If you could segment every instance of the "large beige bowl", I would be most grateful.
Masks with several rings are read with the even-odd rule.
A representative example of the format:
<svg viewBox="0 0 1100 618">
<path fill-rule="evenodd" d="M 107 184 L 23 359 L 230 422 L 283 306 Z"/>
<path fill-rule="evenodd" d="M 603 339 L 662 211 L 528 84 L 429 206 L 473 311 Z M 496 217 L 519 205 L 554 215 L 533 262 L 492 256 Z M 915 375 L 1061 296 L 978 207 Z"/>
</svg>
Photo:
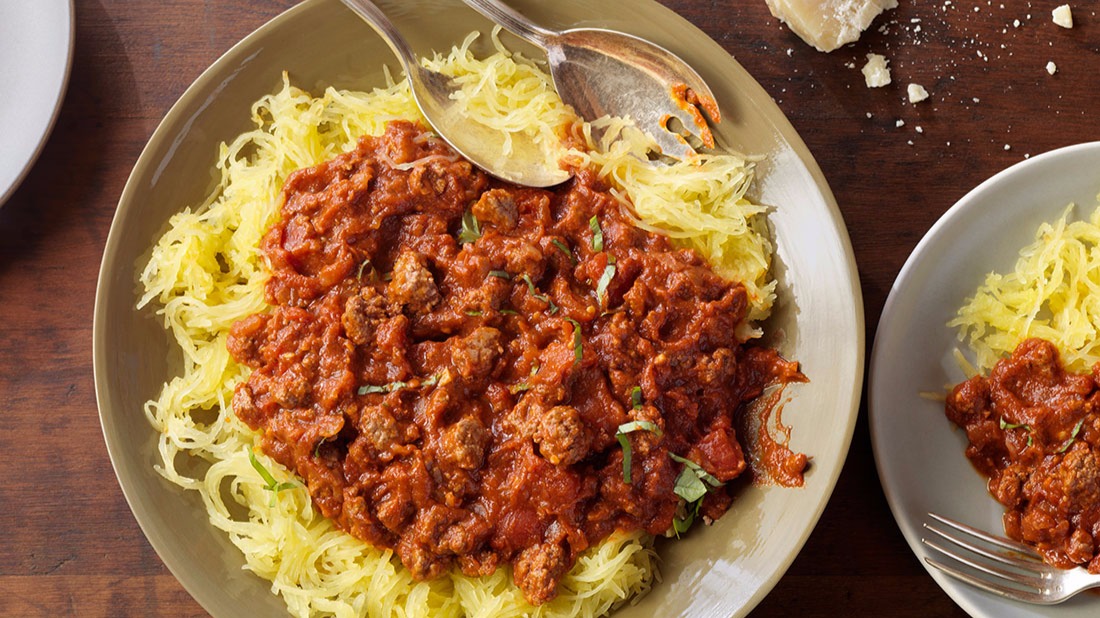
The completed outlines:
<svg viewBox="0 0 1100 618">
<path fill-rule="evenodd" d="M 817 164 L 774 103 L 742 67 L 703 33 L 651 0 L 622 0 L 614 2 L 511 0 L 512 4 L 548 26 L 605 26 L 650 38 L 690 61 L 713 87 L 723 112 L 718 139 L 735 149 L 765 156 L 752 197 L 775 208 L 771 216 L 778 248 L 779 306 L 769 329 L 784 355 L 801 361 L 811 383 L 792 387 L 783 419 L 794 426 L 793 447 L 814 457 L 805 488 L 748 487 L 739 495 L 732 509 L 713 527 L 692 531 L 685 540 L 659 544 L 664 579 L 642 602 L 618 612 L 617 616 L 740 616 L 748 613 L 778 581 L 811 532 L 834 486 L 849 445 L 858 408 L 864 352 L 862 306 L 853 257 L 840 214 Z M 381 83 L 383 63 L 396 64 L 387 47 L 336 0 L 309 0 L 279 16 L 244 40 L 206 71 L 171 110 L 143 152 L 123 193 L 108 240 L 99 281 L 94 326 L 94 356 L 98 402 L 106 442 L 120 483 L 136 518 L 156 551 L 189 592 L 215 617 L 284 615 L 284 603 L 269 592 L 268 584 L 241 568 L 244 559 L 223 534 L 209 525 L 199 498 L 167 483 L 154 472 L 155 436 L 141 409 L 177 369 L 177 357 L 152 313 L 135 311 L 137 264 L 173 212 L 199 202 L 210 189 L 217 145 L 248 128 L 250 102 L 278 88 L 284 69 L 298 86 L 362 88 Z M 389 0 L 381 3 L 421 53 L 449 47 L 469 31 L 489 25 L 457 0 Z"/>
</svg>

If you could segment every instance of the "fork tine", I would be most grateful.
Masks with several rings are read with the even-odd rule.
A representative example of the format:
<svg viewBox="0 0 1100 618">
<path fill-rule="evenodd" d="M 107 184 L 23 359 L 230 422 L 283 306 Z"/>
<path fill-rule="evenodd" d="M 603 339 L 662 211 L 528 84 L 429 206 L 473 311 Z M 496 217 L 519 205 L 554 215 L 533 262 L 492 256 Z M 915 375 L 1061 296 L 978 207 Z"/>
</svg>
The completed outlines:
<svg viewBox="0 0 1100 618">
<path fill-rule="evenodd" d="M 926 556 L 925 561 L 932 566 L 959 580 L 979 588 L 1006 598 L 1037 604 L 1052 604 L 1051 600 L 1038 594 L 1015 588 L 998 584 L 990 580 L 983 579 L 955 568 Z"/>
<path fill-rule="evenodd" d="M 983 531 L 961 523 L 930 512 L 928 516 L 945 525 L 997 546 L 1017 553 L 1041 563 L 1043 558 L 1032 548 L 1024 544 L 1008 539 L 991 535 Z M 940 534 L 950 540 L 947 536 Z"/>
<path fill-rule="evenodd" d="M 1041 593 L 1044 588 L 1044 580 L 1038 577 L 1033 577 L 1023 573 L 1001 568 L 991 564 L 985 564 L 950 550 L 931 539 L 921 538 L 922 543 L 947 557 L 967 566 L 996 578 L 1000 578 L 1009 582 L 1033 588 L 1036 593 Z"/>
<path fill-rule="evenodd" d="M 1041 564 L 1034 562 L 1029 556 L 1015 556 L 988 550 L 963 537 L 945 532 L 931 524 L 925 523 L 923 528 L 968 551 L 994 561 L 1031 572 L 1037 572 Z M 949 555 L 953 552 L 945 551 L 942 552 Z"/>
</svg>

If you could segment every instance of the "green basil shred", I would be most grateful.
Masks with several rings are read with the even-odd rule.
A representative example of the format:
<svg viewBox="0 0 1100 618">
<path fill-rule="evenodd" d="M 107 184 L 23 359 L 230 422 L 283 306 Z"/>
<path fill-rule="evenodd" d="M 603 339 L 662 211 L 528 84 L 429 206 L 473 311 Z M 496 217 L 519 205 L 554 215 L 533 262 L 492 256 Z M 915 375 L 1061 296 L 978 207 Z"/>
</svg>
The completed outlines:
<svg viewBox="0 0 1100 618">
<path fill-rule="evenodd" d="M 635 386 L 631 391 L 631 395 L 632 405 L 633 409 L 638 410 L 642 408 L 643 402 L 643 397 L 641 387 Z"/>
<path fill-rule="evenodd" d="M 593 234 L 592 243 L 592 247 L 594 251 L 599 252 L 603 251 L 604 247 L 604 240 L 603 233 L 596 215 L 593 215 L 589 221 L 589 226 Z"/>
<path fill-rule="evenodd" d="M 551 242 L 564 254 L 565 254 L 573 265 L 577 265 L 577 260 L 570 248 L 561 241 L 557 239 L 553 239 Z"/>
<path fill-rule="evenodd" d="M 580 323 L 569 317 L 564 318 L 573 325 L 573 344 L 575 356 L 574 364 L 581 364 L 583 357 L 583 349 L 582 332 Z"/>
<path fill-rule="evenodd" d="M 382 385 L 367 385 L 363 386 L 358 389 L 358 394 L 361 395 L 381 393 L 388 393 L 407 388 L 427 387 L 434 386 L 439 382 L 439 375 L 433 375 L 420 381 L 419 385 L 413 385 L 407 382 L 397 381 Z"/>
<path fill-rule="evenodd" d="M 363 273 L 365 269 L 371 264 L 369 259 L 365 259 L 360 265 L 357 272 L 356 279 L 362 279 Z M 373 273 L 373 267 L 371 271 Z"/>
<path fill-rule="evenodd" d="M 622 424 L 617 429 L 616 438 L 620 444 L 623 452 L 623 470 L 624 482 L 628 484 L 632 484 L 632 448 L 627 434 L 641 430 L 650 431 L 660 437 L 662 433 L 659 427 L 654 422 L 637 420 Z"/>
<path fill-rule="evenodd" d="M 602 305 L 605 297 L 607 288 L 616 273 L 616 265 L 614 256 L 608 255 L 608 263 L 603 272 L 597 284 L 596 293 L 598 303 Z"/>
<path fill-rule="evenodd" d="M 530 276 L 525 273 L 520 276 L 520 277 L 527 285 L 530 295 L 537 299 L 545 302 L 549 305 L 551 314 L 558 312 L 558 307 L 547 295 L 539 294 Z"/>
<path fill-rule="evenodd" d="M 1056 453 L 1064 453 L 1072 444 L 1076 439 L 1084 423 L 1085 419 L 1083 418 L 1078 421 L 1078 422 L 1074 428 L 1069 439 L 1067 439 L 1060 449 Z"/>
<path fill-rule="evenodd" d="M 508 272 L 501 270 L 491 270 L 488 274 L 493 277 L 500 278 L 506 280 L 510 280 L 511 276 Z"/>
<path fill-rule="evenodd" d="M 687 513 L 681 518 L 674 519 L 673 530 L 677 536 L 688 529 L 692 524 L 699 511 L 703 499 L 710 490 L 725 485 L 693 461 L 679 456 L 670 452 L 669 455 L 673 460 L 683 464 L 684 468 L 677 477 L 674 484 L 674 493 L 685 501 Z"/>
<path fill-rule="evenodd" d="M 297 483 L 289 482 L 278 483 L 271 473 L 259 462 L 251 448 L 249 448 L 248 453 L 249 459 L 252 466 L 257 472 L 265 483 L 264 489 L 272 492 L 270 502 L 270 507 L 274 507 L 277 493 L 287 489 L 292 489 L 298 486 Z"/>
<path fill-rule="evenodd" d="M 458 238 L 459 244 L 473 243 L 481 237 L 481 233 L 478 220 L 471 211 L 467 211 L 462 217 L 461 228 Z"/>
</svg>

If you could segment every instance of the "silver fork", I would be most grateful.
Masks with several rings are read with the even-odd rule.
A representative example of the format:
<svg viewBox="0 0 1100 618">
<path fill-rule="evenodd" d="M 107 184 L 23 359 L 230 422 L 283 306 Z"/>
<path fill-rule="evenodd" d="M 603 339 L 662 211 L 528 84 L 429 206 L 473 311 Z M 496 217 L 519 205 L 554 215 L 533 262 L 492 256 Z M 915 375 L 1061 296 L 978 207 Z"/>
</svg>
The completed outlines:
<svg viewBox="0 0 1100 618">
<path fill-rule="evenodd" d="M 929 520 L 922 525 L 931 534 L 921 538 L 923 544 L 953 561 L 970 569 L 966 570 L 930 557 L 924 558 L 928 564 L 961 581 L 1009 599 L 1030 603 L 1048 605 L 1060 603 L 1084 590 L 1100 586 L 1100 575 L 1089 574 L 1084 568 L 1062 569 L 1044 563 L 1041 556 L 1031 547 L 1009 539 L 996 536 L 933 513 L 928 513 Z M 942 544 L 941 539 L 949 542 L 954 547 Z"/>
</svg>

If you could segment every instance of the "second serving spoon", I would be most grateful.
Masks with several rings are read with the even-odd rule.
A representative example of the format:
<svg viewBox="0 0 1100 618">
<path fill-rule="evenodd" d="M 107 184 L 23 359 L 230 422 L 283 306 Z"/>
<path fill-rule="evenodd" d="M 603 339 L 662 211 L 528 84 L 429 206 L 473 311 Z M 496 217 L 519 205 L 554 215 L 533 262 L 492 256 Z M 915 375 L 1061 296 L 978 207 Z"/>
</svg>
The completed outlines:
<svg viewBox="0 0 1100 618">
<path fill-rule="evenodd" d="M 575 28 L 558 32 L 542 28 L 499 0 L 462 0 L 468 5 L 511 32 L 546 51 L 554 83 L 560 97 L 585 119 L 591 121 L 606 115 L 631 118 L 637 126 L 655 140 L 662 154 L 679 159 L 689 158 L 697 153 L 684 136 L 694 137 L 705 146 L 714 148 L 714 140 L 703 113 L 715 123 L 720 122 L 720 114 L 714 95 L 699 74 L 680 58 L 668 50 L 644 39 L 616 31 L 596 28 Z M 680 126 L 671 123 L 674 118 Z"/>
</svg>

